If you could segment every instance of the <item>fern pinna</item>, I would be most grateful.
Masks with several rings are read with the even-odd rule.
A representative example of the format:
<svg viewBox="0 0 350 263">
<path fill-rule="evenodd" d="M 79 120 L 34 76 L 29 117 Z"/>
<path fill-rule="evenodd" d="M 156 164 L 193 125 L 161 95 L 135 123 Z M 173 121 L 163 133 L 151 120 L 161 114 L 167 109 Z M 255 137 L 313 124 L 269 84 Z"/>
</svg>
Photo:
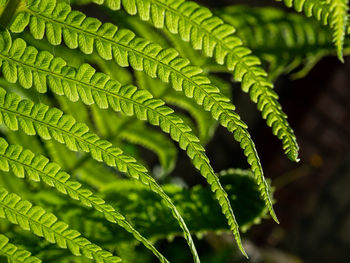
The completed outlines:
<svg viewBox="0 0 350 263">
<path fill-rule="evenodd" d="M 344 0 L 284 0 L 285 4 L 328 25 L 329 29 L 298 14 L 290 14 L 278 9 L 235 6 L 211 10 L 195 2 L 183 0 L 78 0 L 69 2 L 57 0 L 1 0 L 0 7 L 2 29 L 0 33 L 0 114 L 1 132 L 0 147 L 0 185 L 0 216 L 4 218 L 0 240 L 0 254 L 8 258 L 9 262 L 84 262 L 89 259 L 98 262 L 128 262 L 124 245 L 137 254 L 134 244 L 141 243 L 162 262 L 169 262 L 153 243 L 160 239 L 178 236 L 181 232 L 190 248 L 194 262 L 200 261 L 192 236 L 210 232 L 231 231 L 241 251 L 246 256 L 240 237 L 240 227 L 245 230 L 265 216 L 266 210 L 278 222 L 273 207 L 271 188 L 264 177 L 262 166 L 253 140 L 231 101 L 230 82 L 217 74 L 221 72 L 232 75 L 233 80 L 241 83 L 242 91 L 247 92 L 276 136 L 282 141 L 284 151 L 292 161 L 298 161 L 298 144 L 273 88 L 272 80 L 305 64 L 295 76 L 304 76 L 323 55 L 336 53 L 340 59 L 349 51 L 346 36 L 348 13 L 348 2 Z M 243 150 L 252 171 L 230 170 L 217 174 L 212 167 L 204 146 L 214 136 L 217 125 L 225 126 Z M 176 165 L 177 149 L 175 142 L 186 153 L 193 165 L 206 180 L 209 186 L 184 189 L 174 184 L 160 186 L 161 182 L 169 182 Z M 75 5 L 99 5 L 98 11 L 106 15 L 105 23 L 71 7 Z M 158 158 L 160 164 L 153 168 L 145 161 L 138 146 L 152 150 Z M 72 255 L 65 250 L 56 251 L 47 245 L 47 250 L 30 250 L 36 247 L 45 247 L 45 241 L 70 250 Z M 45 239 L 33 238 L 31 242 L 24 242 L 26 233 L 12 225 L 17 225 Z M 48 187 L 54 188 L 58 193 L 50 191 Z M 242 207 L 242 201 L 250 203 Z M 149 213 L 141 213 L 143 207 Z M 121 179 L 125 175 L 131 179 Z M 118 257 L 114 252 L 122 252 Z"/>
</svg>

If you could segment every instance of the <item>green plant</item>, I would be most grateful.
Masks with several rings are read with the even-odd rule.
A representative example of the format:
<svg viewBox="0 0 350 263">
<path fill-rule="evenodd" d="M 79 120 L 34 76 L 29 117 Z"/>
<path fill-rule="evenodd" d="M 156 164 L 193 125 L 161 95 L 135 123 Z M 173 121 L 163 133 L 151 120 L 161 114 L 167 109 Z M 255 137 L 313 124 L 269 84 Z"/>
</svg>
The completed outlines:
<svg viewBox="0 0 350 263">
<path fill-rule="evenodd" d="M 240 239 L 239 228 L 246 229 L 268 213 L 278 222 L 272 206 L 271 190 L 264 177 L 259 157 L 246 125 L 240 118 L 231 102 L 230 84 L 215 73 L 222 72 L 232 74 L 234 81 L 241 82 L 242 90 L 248 93 L 275 135 L 282 141 L 284 151 L 292 161 L 298 161 L 298 147 L 295 136 L 279 103 L 272 81 L 279 76 L 301 67 L 294 77 L 304 76 L 321 57 L 334 53 L 333 42 L 340 60 L 347 52 L 346 33 L 348 5 L 346 0 L 302 1 L 284 1 L 287 5 L 321 20 L 328 28 L 298 14 L 288 14 L 278 9 L 235 6 L 212 11 L 193 2 L 181 0 L 91 0 L 69 1 L 73 4 L 94 4 L 103 5 L 99 11 L 109 17 L 106 23 L 75 10 L 63 0 L 2 0 L 1 5 L 0 64 L 1 69 L 0 108 L 1 137 L 0 142 L 0 170 L 15 175 L 1 174 L 1 185 L 7 189 L 0 190 L 0 217 L 5 218 L 1 223 L 0 252 L 12 262 L 40 262 L 39 258 L 49 262 L 85 262 L 90 259 L 100 262 L 134 261 L 125 253 L 139 241 L 162 262 L 169 262 L 157 249 L 154 242 L 159 239 L 173 237 L 182 233 L 190 248 L 195 262 L 200 262 L 191 234 L 231 230 L 242 253 L 246 255 Z M 225 127 L 242 148 L 252 171 L 230 170 L 217 175 L 212 168 L 204 146 L 212 137 L 218 124 Z M 193 165 L 207 181 L 210 186 L 184 189 L 172 183 L 161 187 L 152 175 L 135 144 L 153 151 L 158 156 L 160 167 L 152 172 L 163 183 L 170 182 L 169 175 L 175 167 L 177 152 L 174 141 L 186 152 Z M 28 238 L 16 225 L 45 239 Z M 65 250 L 53 249 L 51 242 L 62 248 L 68 248 L 75 257 Z M 20 250 L 8 242 L 10 237 L 17 244 L 23 243 Z M 121 179 L 122 175 L 130 176 L 129 180 Z M 120 257 L 110 252 L 120 252 Z"/>
</svg>

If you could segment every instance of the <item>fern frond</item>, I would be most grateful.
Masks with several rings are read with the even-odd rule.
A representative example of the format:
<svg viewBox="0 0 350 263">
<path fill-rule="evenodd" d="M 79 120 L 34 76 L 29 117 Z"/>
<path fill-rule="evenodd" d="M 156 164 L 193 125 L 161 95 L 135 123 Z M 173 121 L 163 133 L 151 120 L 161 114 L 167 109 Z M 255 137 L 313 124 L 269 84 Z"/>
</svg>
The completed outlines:
<svg viewBox="0 0 350 263">
<path fill-rule="evenodd" d="M 71 48 L 79 47 L 82 52 L 87 54 L 92 53 L 95 49 L 100 56 L 105 59 L 115 59 L 120 66 L 130 66 L 137 70 L 143 70 L 152 77 L 158 77 L 166 82 L 170 82 L 175 90 L 181 90 L 189 97 L 193 97 L 196 102 L 212 113 L 213 117 L 234 134 L 234 138 L 239 142 L 244 151 L 261 187 L 262 194 L 273 218 L 278 221 L 274 212 L 258 155 L 245 125 L 234 111 L 235 107 L 231 104 L 229 99 L 222 95 L 216 87 L 210 84 L 210 80 L 201 74 L 201 69 L 190 65 L 186 59 L 180 58 L 174 49 L 163 49 L 158 45 L 137 37 L 129 30 L 120 30 L 115 26 L 108 23 L 102 24 L 99 20 L 87 17 L 78 11 L 72 11 L 69 5 L 60 2 L 56 7 L 54 1 L 38 1 L 28 0 L 28 6 L 14 18 L 10 27 L 13 32 L 21 32 L 29 25 L 35 38 L 42 38 L 45 34 L 50 44 L 59 45 L 62 41 L 62 35 L 66 44 Z M 297 147 L 292 130 L 288 126 L 277 100 L 270 103 L 268 101 L 273 91 L 261 94 L 261 90 L 252 89 L 255 98 L 260 98 L 259 108 L 264 112 L 263 117 L 268 118 L 268 123 L 273 126 L 273 130 L 284 142 L 285 151 L 291 159 L 297 159 Z M 228 200 L 225 198 L 224 210 L 228 217 L 237 238 L 239 238 L 237 229 Z M 224 198 L 224 192 L 222 188 L 218 187 L 219 181 L 216 179 L 208 181 L 214 184 L 213 190 L 219 190 L 218 199 Z M 204 169 L 200 168 L 204 176 L 216 177 L 212 169 Z M 40 22 L 43 27 L 38 28 L 32 23 L 33 19 Z M 244 83 L 250 82 L 250 74 L 246 74 Z M 236 74 L 246 73 L 244 71 L 236 70 Z M 278 110 L 276 115 L 276 104 Z"/>
<path fill-rule="evenodd" d="M 199 139 L 192 134 L 190 129 L 180 118 L 173 114 L 173 110 L 165 106 L 163 101 L 153 98 L 151 94 L 145 90 L 138 90 L 133 85 L 121 86 L 119 82 L 110 79 L 106 74 L 96 73 L 92 67 L 86 64 L 82 65 L 77 71 L 71 67 L 66 67 L 64 61 L 59 58 L 55 58 L 47 52 L 38 52 L 32 47 L 26 47 L 22 39 L 17 39 L 11 45 L 11 38 L 6 32 L 3 41 L 3 49 L 0 48 L 0 58 L 3 64 L 2 70 L 6 79 L 11 82 L 18 81 L 24 87 L 28 88 L 34 85 L 38 89 L 35 83 L 35 75 L 40 75 L 43 83 L 47 83 L 54 93 L 64 95 L 73 101 L 77 101 L 80 97 L 85 104 L 95 104 L 101 108 L 111 107 L 114 111 L 120 111 L 127 115 L 134 115 L 141 120 L 148 120 L 150 124 L 159 126 L 165 132 L 170 133 L 173 140 L 177 141 L 182 149 L 186 150 L 194 165 L 207 180 L 216 194 L 238 243 L 243 252 L 237 225 L 227 196 L 211 166 Z M 217 119 L 222 115 L 229 119 L 219 118 L 230 131 L 234 132 L 235 139 L 240 142 L 257 177 L 257 181 L 261 186 L 261 191 L 273 217 L 277 220 L 274 214 L 268 190 L 262 171 L 261 165 L 253 143 L 248 133 L 245 129 L 245 125 L 232 110 L 234 106 L 228 103 L 229 99 L 222 99 L 219 93 L 213 98 L 206 93 L 210 98 L 206 98 L 198 94 L 198 100 L 204 100 L 207 107 L 214 109 Z M 139 179 L 139 175 L 144 173 L 146 168 L 137 166 L 134 158 L 128 165 L 136 165 L 136 167 L 128 169 L 129 173 Z M 112 160 L 112 164 L 108 163 L 108 159 L 103 161 L 110 165 L 115 165 L 115 159 L 107 152 L 104 157 Z M 26 82 L 21 79 L 18 68 L 26 72 Z M 34 53 L 30 60 L 20 55 L 28 52 Z M 126 172 L 125 164 L 116 163 L 119 170 Z M 224 110 L 216 107 L 213 100 L 217 101 Z M 155 186 L 155 181 L 150 181 L 151 188 Z M 93 154 L 94 158 L 100 161 L 100 157 Z M 153 180 L 148 174 L 145 179 Z M 38 91 L 44 91 L 41 84 Z M 10 66 L 15 71 L 7 71 Z M 14 52 L 20 47 L 21 52 Z M 214 87 L 208 86 L 215 93 Z M 86 146 L 84 150 L 89 150 Z M 158 193 L 162 193 L 160 188 Z M 32 85 L 25 85 L 27 83 Z"/>
<path fill-rule="evenodd" d="M 119 82 L 110 79 L 106 74 L 96 73 L 92 67 L 86 64 L 82 65 L 76 72 L 74 68 L 65 66 L 64 60 L 57 58 L 46 52 L 38 52 L 32 47 L 26 47 L 22 39 L 16 39 L 11 45 L 11 37 L 5 33 L 3 40 L 3 49 L 0 48 L 0 58 L 2 62 L 2 71 L 6 79 L 11 82 L 17 82 L 27 89 L 34 85 L 39 92 L 46 91 L 40 87 L 47 87 L 41 84 L 37 86 L 35 80 L 35 75 L 41 76 L 41 83 L 47 83 L 54 93 L 64 95 L 73 101 L 80 99 L 86 104 L 96 103 L 101 108 L 111 107 L 114 111 L 120 111 L 127 115 L 134 115 L 141 120 L 147 120 L 153 125 L 157 125 L 165 132 L 170 133 L 173 140 L 179 142 L 181 148 L 186 150 L 194 165 L 208 181 L 216 194 L 241 249 L 243 250 L 241 243 L 237 224 L 225 192 L 222 188 L 218 179 L 210 165 L 204 149 L 197 138 L 191 133 L 191 129 L 178 117 L 173 114 L 173 110 L 165 106 L 163 101 L 154 99 L 150 93 L 145 90 L 138 90 L 133 86 L 121 86 Z M 228 115 L 241 125 L 236 127 L 232 121 L 221 119 L 234 133 L 236 140 L 240 141 L 250 162 L 258 177 L 258 181 L 261 185 L 262 192 L 269 208 L 275 219 L 266 183 L 263 177 L 260 163 L 253 143 L 248 133 L 244 128 L 245 124 L 239 120 L 239 116 L 230 110 L 234 105 L 226 103 L 226 99 L 219 104 L 225 107 Z M 139 179 L 139 174 L 145 172 L 145 168 L 137 166 L 133 158 L 128 165 L 135 165 L 136 167 L 128 169 L 129 173 Z M 115 159 L 108 152 L 102 156 L 108 165 L 115 165 Z M 94 159 L 101 160 L 101 150 L 95 147 L 98 152 L 92 151 Z M 116 163 L 119 170 L 126 172 L 125 164 Z M 208 98 L 206 102 L 209 107 L 216 108 Z M 21 54 L 33 53 L 30 60 Z M 26 72 L 25 78 L 21 78 L 20 71 Z M 154 188 L 155 180 L 149 184 Z M 154 179 L 147 175 L 147 181 Z M 84 152 L 90 147 L 83 147 Z M 109 164 L 107 157 L 112 160 Z M 15 71 L 8 71 L 8 67 Z M 69 136 L 68 143 L 72 138 Z M 220 116 L 220 110 L 217 115 Z"/>
<path fill-rule="evenodd" d="M 36 235 L 44 238 L 51 243 L 55 243 L 62 248 L 68 248 L 75 256 L 84 256 L 88 258 L 93 259 L 97 262 L 109 263 L 120 262 L 120 258 L 112 255 L 111 253 L 92 243 L 81 235 L 78 231 L 69 228 L 69 226 L 63 222 L 58 220 L 54 214 L 46 212 L 42 207 L 32 205 L 29 201 L 23 200 L 17 194 L 11 193 L 4 189 L 0 189 L 0 217 L 5 218 L 13 224 L 19 225 L 22 229 L 31 231 Z"/>
<path fill-rule="evenodd" d="M 293 7 L 298 12 L 304 12 L 307 17 L 313 17 L 320 21 L 325 25 L 329 25 L 333 32 L 333 41 L 336 46 L 338 58 L 343 62 L 343 46 L 348 22 L 349 0 L 275 0 L 278 1 L 282 1 L 289 7 Z"/>
<path fill-rule="evenodd" d="M 297 12 L 304 12 L 307 17 L 313 17 L 320 21 L 325 25 L 328 24 L 330 18 L 329 7 L 329 0 L 274 0 L 280 2 L 284 2 L 285 5 L 290 8 L 294 8 Z"/>
<path fill-rule="evenodd" d="M 29 150 L 25 149 L 18 145 L 10 145 L 2 138 L 0 138 L 0 169 L 7 172 L 11 169 L 15 176 L 19 178 L 24 178 L 27 174 L 27 178 L 33 181 L 42 181 L 73 199 L 81 202 L 84 206 L 91 207 L 103 214 L 108 221 L 117 224 L 133 235 L 135 239 L 139 241 L 149 249 L 159 258 L 161 262 L 168 262 L 163 255 L 158 252 L 156 248 L 135 230 L 128 222 L 123 215 L 118 212 L 110 205 L 106 204 L 104 200 L 98 197 L 88 189 L 84 189 L 80 183 L 70 179 L 70 175 L 60 169 L 62 168 L 58 164 L 51 162 L 45 157 L 41 155 L 36 155 Z"/>
<path fill-rule="evenodd" d="M 70 150 L 75 151 L 80 150 L 91 154 L 92 158 L 98 161 L 103 162 L 112 167 L 117 167 L 119 171 L 123 172 L 135 179 L 140 181 L 145 184 L 162 197 L 167 206 L 172 210 L 174 216 L 178 221 L 184 232 L 185 237 L 195 255 L 195 248 L 191 237 L 184 221 L 169 197 L 164 192 L 154 179 L 149 175 L 147 169 L 141 165 L 133 158 L 124 154 L 122 150 L 114 146 L 108 141 L 100 139 L 96 134 L 89 132 L 89 128 L 84 123 L 77 123 L 73 117 L 69 115 L 65 115 L 59 110 L 55 108 L 50 108 L 43 104 L 35 104 L 29 100 L 23 100 L 17 95 L 13 93 L 8 93 L 4 90 L 0 88 L 0 123 L 4 123 L 10 129 L 15 131 L 19 129 L 23 130 L 26 134 L 31 135 L 37 134 L 45 140 L 53 139 L 67 146 Z"/>
<path fill-rule="evenodd" d="M 40 259 L 34 256 L 31 256 L 31 254 L 28 250 L 20 249 L 15 245 L 11 243 L 10 244 L 8 237 L 2 234 L 0 234 L 0 254 L 1 254 L 7 257 L 10 263 L 38 263 L 42 262 Z"/>
<path fill-rule="evenodd" d="M 224 64 L 233 74 L 235 80 L 242 82 L 242 88 L 245 92 L 249 92 L 251 99 L 258 105 L 258 109 L 262 112 L 262 117 L 267 120 L 268 125 L 272 127 L 273 132 L 278 138 L 282 140 L 285 152 L 292 161 L 298 161 L 298 147 L 295 136 L 288 123 L 287 118 L 277 100 L 278 96 L 273 90 L 273 84 L 267 80 L 267 75 L 260 65 L 261 63 L 257 57 L 250 55 L 251 51 L 242 45 L 242 41 L 233 33 L 237 30 L 229 25 L 224 23 L 221 19 L 213 15 L 210 10 L 190 1 L 180 0 L 165 1 L 165 0 L 128 1 L 114 0 L 109 1 L 101 0 L 92 0 L 98 4 L 104 4 L 108 7 L 114 10 L 120 9 L 122 5 L 128 14 L 135 15 L 137 13 L 142 20 L 151 21 L 156 28 L 165 28 L 172 33 L 177 34 L 185 41 L 189 41 L 194 49 L 202 50 L 205 55 L 214 58 L 218 64 Z"/>
</svg>

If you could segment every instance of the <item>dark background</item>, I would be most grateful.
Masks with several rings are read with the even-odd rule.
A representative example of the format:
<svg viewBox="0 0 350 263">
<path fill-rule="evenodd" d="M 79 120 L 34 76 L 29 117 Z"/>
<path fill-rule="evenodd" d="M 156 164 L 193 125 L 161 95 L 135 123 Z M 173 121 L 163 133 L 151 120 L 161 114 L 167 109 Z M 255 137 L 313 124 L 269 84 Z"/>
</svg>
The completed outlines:
<svg viewBox="0 0 350 263">
<path fill-rule="evenodd" d="M 239 85 L 234 86 L 234 101 L 242 118 L 248 123 L 250 131 L 255 142 L 267 177 L 272 179 L 272 185 L 276 188 L 275 197 L 277 201 L 275 208 L 281 224 L 277 225 L 271 220 L 264 220 L 245 234 L 247 252 L 251 255 L 250 262 L 350 262 L 350 146 L 350 58 L 346 58 L 344 65 L 335 57 L 328 57 L 321 60 L 305 78 L 292 81 L 286 76 L 281 76 L 277 81 L 275 86 L 280 96 L 280 102 L 289 117 L 290 124 L 294 128 L 300 147 L 300 163 L 292 163 L 284 155 L 279 141 L 272 134 L 271 130 L 261 118 L 254 104 L 250 102 L 248 96 L 239 92 Z M 241 150 L 226 130 L 219 127 L 215 136 L 208 146 L 208 154 L 213 166 L 216 171 L 233 167 L 248 167 Z M 257 6 L 276 6 L 286 9 L 283 4 L 272 1 L 262 1 L 205 0 L 199 1 L 208 6 L 215 7 L 241 3 Z M 182 154 L 174 174 L 186 174 L 184 179 L 191 185 L 203 182 L 191 167 L 186 157 Z M 227 242 L 233 242 L 230 238 L 225 242 L 214 237 L 207 237 L 212 246 L 216 247 L 217 251 L 223 251 Z M 233 258 L 225 261 L 215 259 L 209 262 L 232 262 Z M 241 258 L 238 262 L 248 262 Z M 193 175 L 189 175 L 189 171 L 193 171 Z"/>
</svg>

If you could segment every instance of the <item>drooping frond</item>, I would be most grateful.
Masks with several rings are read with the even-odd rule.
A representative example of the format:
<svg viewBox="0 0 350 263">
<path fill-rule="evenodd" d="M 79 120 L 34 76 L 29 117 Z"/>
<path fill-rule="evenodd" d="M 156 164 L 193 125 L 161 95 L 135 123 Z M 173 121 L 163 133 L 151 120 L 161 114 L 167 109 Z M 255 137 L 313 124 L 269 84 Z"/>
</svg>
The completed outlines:
<svg viewBox="0 0 350 263">
<path fill-rule="evenodd" d="M 0 138 L 0 169 L 7 172 L 11 170 L 17 178 L 24 178 L 25 176 L 29 179 L 36 182 L 41 181 L 54 188 L 73 199 L 79 201 L 84 205 L 88 207 L 92 207 L 101 213 L 110 222 L 115 223 L 122 227 L 134 236 L 134 238 L 141 242 L 155 254 L 159 258 L 161 262 L 168 262 L 163 255 L 158 252 L 156 248 L 135 230 L 128 222 L 123 215 L 118 212 L 110 205 L 105 203 L 105 201 L 97 196 L 89 190 L 82 187 L 82 185 L 78 182 L 70 179 L 70 175 L 62 170 L 58 164 L 51 162 L 45 157 L 41 155 L 36 155 L 28 149 L 24 149 L 18 145 L 10 145 L 2 138 Z"/>
<path fill-rule="evenodd" d="M 92 158 L 98 161 L 103 162 L 112 167 L 117 167 L 119 171 L 123 172 L 135 179 L 140 181 L 145 184 L 162 197 L 165 203 L 172 211 L 174 216 L 178 221 L 184 232 L 185 237 L 194 255 L 196 255 L 196 251 L 189 231 L 184 221 L 169 197 L 164 192 L 154 179 L 148 173 L 147 169 L 138 163 L 134 158 L 124 154 L 122 150 L 114 146 L 108 141 L 100 139 L 96 134 L 90 132 L 88 127 L 82 123 L 77 123 L 75 119 L 69 115 L 64 115 L 63 112 L 56 108 L 51 108 L 43 104 L 35 104 L 29 100 L 22 100 L 16 93 L 8 93 L 4 90 L 0 88 L 0 123 L 4 124 L 10 129 L 16 131 L 20 129 L 29 135 L 33 135 L 37 134 L 45 140 L 53 139 L 67 146 L 70 150 L 75 151 L 80 150 L 91 154 Z"/>
<path fill-rule="evenodd" d="M 217 88 L 211 84 L 210 80 L 201 74 L 201 69 L 190 65 L 186 59 L 181 58 L 174 49 L 163 49 L 159 46 L 144 39 L 135 37 L 134 33 L 128 30 L 120 30 L 114 25 L 107 23 L 103 24 L 95 18 L 86 17 L 82 12 L 72 11 L 69 5 L 62 3 L 55 5 L 55 1 L 49 1 L 45 0 L 39 1 L 28 0 L 28 5 L 12 21 L 10 28 L 13 32 L 22 32 L 28 25 L 34 37 L 40 39 L 45 35 L 51 44 L 58 45 L 64 40 L 68 47 L 73 48 L 79 47 L 82 52 L 87 54 L 92 53 L 95 49 L 100 56 L 105 59 L 115 59 L 120 66 L 130 66 L 137 70 L 143 70 L 152 77 L 157 77 L 166 82 L 170 82 L 175 90 L 182 90 L 186 96 L 191 97 L 199 104 L 212 113 L 213 117 L 234 134 L 234 138 L 240 143 L 256 176 L 257 182 L 260 186 L 262 194 L 273 218 L 277 221 L 272 205 L 258 155 L 245 125 L 234 111 L 235 107 L 231 104 L 229 99 L 221 94 Z M 285 151 L 291 159 L 297 159 L 297 147 L 292 130 L 288 126 L 277 100 L 270 103 L 268 94 L 274 94 L 272 90 L 261 93 L 261 89 L 256 90 L 257 86 L 253 84 L 252 93 L 256 99 L 260 98 L 259 108 L 264 112 L 263 117 L 268 118 L 268 123 L 273 126 L 273 130 L 284 142 Z M 212 169 L 206 169 L 200 168 L 205 177 L 209 176 L 215 179 L 208 181 L 216 185 L 212 190 L 219 190 L 218 198 L 226 200 L 223 209 L 227 215 L 238 240 L 238 233 L 232 212 L 227 198 L 223 198 L 224 194 Z M 244 83 L 250 82 L 249 74 L 245 74 Z M 236 69 L 236 76 L 246 72 Z M 35 26 L 39 20 L 40 27 Z M 279 113 L 276 115 L 276 108 Z"/>
<path fill-rule="evenodd" d="M 292 7 L 298 12 L 304 12 L 306 16 L 315 18 L 320 21 L 325 25 L 329 25 L 333 32 L 333 41 L 337 48 L 337 53 L 340 60 L 343 61 L 343 46 L 348 22 L 349 0 L 275 0 L 278 1 L 283 1 L 288 7 Z"/>
<path fill-rule="evenodd" d="M 58 220 L 54 214 L 46 212 L 42 207 L 34 206 L 27 200 L 22 200 L 22 198 L 16 194 L 10 193 L 6 190 L 2 188 L 0 191 L 0 218 L 5 218 L 13 224 L 19 225 L 22 229 L 30 231 L 36 235 L 44 238 L 51 243 L 57 244 L 61 248 L 68 248 L 75 256 L 83 256 L 101 263 L 114 263 L 122 261 L 119 257 L 113 255 L 109 252 L 94 244 L 85 238 L 77 231 L 69 228 L 67 224 Z"/>
<path fill-rule="evenodd" d="M 249 92 L 251 99 L 258 105 L 258 109 L 262 112 L 263 117 L 272 128 L 275 135 L 282 140 L 284 149 L 289 158 L 294 161 L 298 160 L 298 147 L 295 136 L 288 123 L 287 118 L 277 100 L 278 96 L 273 90 L 273 84 L 268 81 L 266 72 L 262 69 L 260 61 L 257 57 L 250 55 L 251 51 L 242 45 L 242 41 L 238 37 L 234 35 L 236 29 L 230 25 L 226 24 L 218 17 L 214 16 L 209 9 L 200 6 L 194 2 L 182 0 L 153 0 L 139 1 L 129 0 L 125 1 L 117 0 L 92 0 L 92 2 L 99 4 L 104 4 L 108 7 L 114 10 L 118 10 L 123 6 L 127 13 L 133 15 L 138 14 L 142 20 L 151 21 L 156 28 L 165 28 L 172 33 L 177 34 L 185 41 L 189 41 L 193 48 L 201 50 L 207 56 L 215 58 L 217 64 L 224 64 L 233 74 L 235 80 L 242 82 L 242 88 L 245 92 Z"/>
<path fill-rule="evenodd" d="M 38 263 L 42 262 L 40 259 L 34 256 L 31 256 L 31 254 L 28 250 L 20 249 L 15 245 L 9 242 L 9 238 L 6 236 L 2 234 L 0 234 L 0 254 L 6 256 L 8 259 L 10 263 Z"/>
<path fill-rule="evenodd" d="M 11 37 L 6 33 L 3 39 L 3 48 L 0 52 L 0 58 L 2 62 L 2 71 L 6 79 L 11 82 L 18 82 L 24 87 L 29 88 L 33 86 L 38 90 L 43 92 L 47 85 L 36 84 L 36 74 L 41 76 L 41 83 L 47 83 L 54 93 L 64 95 L 73 101 L 80 99 L 86 104 L 95 104 L 101 108 L 111 107 L 114 111 L 120 111 L 127 115 L 134 115 L 141 120 L 148 120 L 150 124 L 159 126 L 165 132 L 169 133 L 173 140 L 177 141 L 182 149 L 186 150 L 194 165 L 207 180 L 216 194 L 238 243 L 242 251 L 238 228 L 227 196 L 211 166 L 199 139 L 191 133 L 191 129 L 183 123 L 182 119 L 173 114 L 173 110 L 165 106 L 163 101 L 153 98 L 151 94 L 145 90 L 138 90 L 132 85 L 121 86 L 119 82 L 110 79 L 106 74 L 96 73 L 92 67 L 86 64 L 82 65 L 78 70 L 65 66 L 65 62 L 59 58 L 55 58 L 47 52 L 38 52 L 32 47 L 26 47 L 22 39 L 17 39 L 11 45 Z M 240 142 L 256 175 L 262 195 L 274 218 L 276 219 L 272 207 L 267 185 L 264 178 L 260 162 L 254 144 L 245 128 L 246 126 L 232 110 L 234 106 L 228 103 L 229 99 L 220 97 L 220 93 L 216 93 L 216 88 L 205 84 L 205 86 L 218 95 L 213 97 L 211 93 L 206 99 L 199 94 L 197 99 L 205 103 L 205 107 L 213 108 L 216 117 L 234 133 L 235 139 Z M 144 170 L 138 166 L 128 169 L 129 173 L 139 179 L 139 173 L 143 174 Z M 125 165 L 117 164 L 118 170 L 125 171 Z M 25 70 L 26 79 L 21 78 L 19 72 Z M 32 53 L 31 60 L 27 60 L 25 54 Z M 115 158 L 111 157 L 109 152 L 109 158 L 115 166 Z M 127 165 L 136 165 L 134 160 Z M 155 188 L 155 181 L 152 181 L 151 186 Z M 152 180 L 148 174 L 145 179 Z M 218 101 L 216 106 L 213 100 Z M 8 67 L 15 70 L 9 71 Z M 14 52 L 19 48 L 20 52 Z M 103 160 L 109 164 L 108 160 Z"/>
<path fill-rule="evenodd" d="M 326 55 L 335 53 L 330 32 L 328 28 L 321 25 L 316 21 L 299 14 L 291 13 L 275 8 L 254 8 L 236 5 L 223 8 L 217 11 L 218 15 L 227 23 L 232 25 L 240 30 L 236 33 L 242 39 L 243 43 L 253 50 L 254 54 L 262 58 L 262 60 L 268 62 L 269 76 L 274 79 L 281 73 L 287 74 L 298 67 L 303 66 L 298 72 L 293 74 L 293 77 L 305 75 L 319 59 Z"/>
</svg>

